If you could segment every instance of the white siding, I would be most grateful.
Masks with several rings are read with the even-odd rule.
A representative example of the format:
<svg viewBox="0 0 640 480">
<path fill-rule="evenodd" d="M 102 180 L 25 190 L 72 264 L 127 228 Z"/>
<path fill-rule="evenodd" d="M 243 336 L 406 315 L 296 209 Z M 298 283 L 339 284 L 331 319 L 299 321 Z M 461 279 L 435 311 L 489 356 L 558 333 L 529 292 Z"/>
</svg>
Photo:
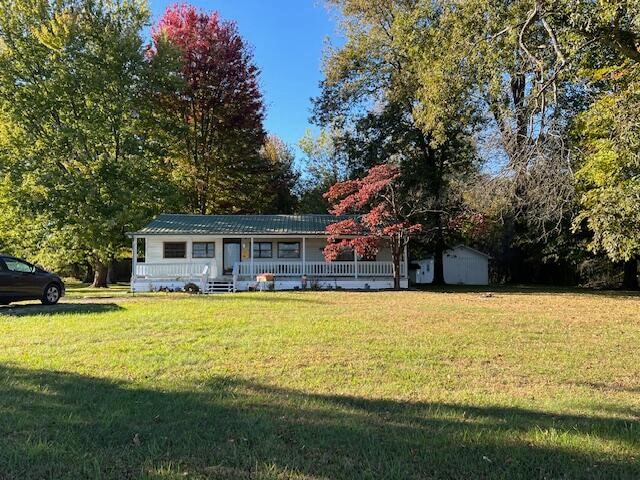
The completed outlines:
<svg viewBox="0 0 640 480">
<path fill-rule="evenodd" d="M 250 262 L 250 237 L 227 236 L 183 235 L 153 235 L 145 237 L 145 262 L 151 264 L 173 264 L 197 262 L 206 263 L 208 259 L 192 259 L 192 242 L 215 242 L 215 259 L 210 259 L 212 266 L 216 266 L 219 278 L 223 275 L 223 238 L 240 239 L 242 248 L 241 253 L 241 262 Z M 272 242 L 272 258 L 261 259 L 255 258 L 253 263 L 258 264 L 262 262 L 302 262 L 302 253 L 299 259 L 284 259 L 278 258 L 278 242 L 299 242 L 302 249 L 302 237 L 263 237 L 255 236 L 254 242 Z M 324 262 L 323 251 L 326 244 L 326 238 L 312 237 L 306 237 L 306 262 Z M 164 246 L 165 242 L 186 242 L 186 259 L 164 259 Z M 392 261 L 390 250 L 387 245 L 383 245 L 378 253 L 377 261 Z"/>
<path fill-rule="evenodd" d="M 459 246 L 445 252 L 443 256 L 444 279 L 446 284 L 483 285 L 489 285 L 488 262 L 488 257 L 478 252 L 463 246 Z M 434 263 L 433 259 L 426 259 L 415 262 L 420 266 L 420 270 L 416 272 L 416 283 L 421 284 L 433 283 L 433 275 Z"/>
<path fill-rule="evenodd" d="M 222 272 L 222 238 L 213 236 L 197 236 L 155 235 L 145 237 L 145 263 L 170 264 L 174 264 L 188 262 L 192 262 L 192 242 L 215 242 L 215 258 L 211 259 L 195 259 L 198 263 L 205 263 L 209 260 L 211 264 L 216 266 L 218 272 Z M 186 242 L 186 259 L 164 259 L 164 242 Z"/>
<path fill-rule="evenodd" d="M 295 262 L 302 262 L 302 253 L 299 259 L 286 259 L 278 258 L 278 242 L 299 242 L 301 247 L 303 242 L 301 237 L 282 237 L 274 238 L 254 237 L 254 242 L 272 242 L 272 258 L 262 259 L 254 258 L 254 263 L 279 261 L 284 262 L 290 261 Z M 327 243 L 326 238 L 310 237 L 306 237 L 306 262 L 321 262 L 325 261 L 323 254 L 323 250 Z M 391 252 L 386 244 L 381 247 L 377 257 L 377 261 L 392 261 Z M 246 242 L 247 249 L 250 243 L 250 238 L 243 238 L 243 244 Z M 242 262 L 250 262 L 250 258 L 243 258 Z"/>
<path fill-rule="evenodd" d="M 446 252 L 444 256 L 444 279 L 446 284 L 483 285 L 488 285 L 488 258 L 467 248 L 460 247 L 453 250 Z"/>
</svg>

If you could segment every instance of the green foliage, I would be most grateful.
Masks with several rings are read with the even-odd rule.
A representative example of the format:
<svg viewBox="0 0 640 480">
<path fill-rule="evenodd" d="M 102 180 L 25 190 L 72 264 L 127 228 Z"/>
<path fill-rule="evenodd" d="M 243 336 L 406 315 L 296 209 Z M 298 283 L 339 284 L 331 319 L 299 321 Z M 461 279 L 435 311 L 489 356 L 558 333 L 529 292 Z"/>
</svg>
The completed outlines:
<svg viewBox="0 0 640 480">
<path fill-rule="evenodd" d="M 295 153 L 283 140 L 270 134 L 259 153 L 266 165 L 267 181 L 268 188 L 263 198 L 255 206 L 254 213 L 278 213 L 289 214 L 294 212 L 297 206 L 297 199 L 294 192 L 299 176 L 294 167 Z"/>
<path fill-rule="evenodd" d="M 322 128 L 316 137 L 308 129 L 298 143 L 304 157 L 302 161 L 302 174 L 297 186 L 299 201 L 298 212 L 303 213 L 328 213 L 329 204 L 323 196 L 331 186 L 338 182 L 346 180 L 348 172 L 345 156 L 339 149 L 336 143 L 340 136 L 339 131 L 329 128 Z"/>
<path fill-rule="evenodd" d="M 168 183 L 161 145 L 152 137 L 155 127 L 151 113 L 150 66 L 145 57 L 140 31 L 149 19 L 147 9 L 137 1 L 64 1 L 52 3 L 34 0 L 0 2 L 0 108 L 2 112 L 0 132 L 0 173 L 2 177 L 2 222 L 32 259 L 51 266 L 82 261 L 100 265 L 117 256 L 126 244 L 125 231 L 136 228 L 172 200 L 172 191 Z"/>
<path fill-rule="evenodd" d="M 598 98 L 591 107 L 577 118 L 575 132 L 581 147 L 582 163 L 577 173 L 580 182 L 582 211 L 576 220 L 576 230 L 584 223 L 593 234 L 589 247 L 595 251 L 603 251 L 613 260 L 630 260 L 640 256 L 640 64 L 623 65 L 609 74 L 606 83 L 609 93 Z M 596 77 L 602 81 L 602 71 L 596 73 Z"/>
</svg>

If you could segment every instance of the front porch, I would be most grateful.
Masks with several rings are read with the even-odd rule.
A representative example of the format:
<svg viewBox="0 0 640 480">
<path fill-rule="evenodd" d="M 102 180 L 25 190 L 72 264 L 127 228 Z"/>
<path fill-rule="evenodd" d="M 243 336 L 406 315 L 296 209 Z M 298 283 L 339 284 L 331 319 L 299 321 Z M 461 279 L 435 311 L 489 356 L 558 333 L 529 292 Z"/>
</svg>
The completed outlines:
<svg viewBox="0 0 640 480">
<path fill-rule="evenodd" d="M 384 261 L 353 261 L 322 262 L 288 261 L 252 262 L 234 262 L 231 274 L 220 273 L 215 263 L 136 263 L 131 287 L 136 291 L 155 291 L 164 289 L 177 290 L 190 283 L 197 285 L 202 292 L 210 292 L 214 285 L 225 291 L 244 291 L 259 287 L 255 277 L 264 274 L 273 274 L 275 289 L 332 288 L 359 289 L 384 289 L 393 287 L 394 266 L 392 262 Z M 407 282 L 406 262 L 400 264 L 400 273 L 404 289 Z"/>
<path fill-rule="evenodd" d="M 393 262 L 361 261 L 356 260 L 351 262 L 340 261 L 332 262 L 271 262 L 249 263 L 235 263 L 232 277 L 239 279 L 253 279 L 259 274 L 270 273 L 277 277 L 296 277 L 301 278 L 305 276 L 310 279 L 323 277 L 338 278 L 350 277 L 355 279 L 364 278 L 393 277 L 394 271 Z M 400 274 L 403 278 L 406 272 L 405 263 L 403 261 Z"/>
</svg>

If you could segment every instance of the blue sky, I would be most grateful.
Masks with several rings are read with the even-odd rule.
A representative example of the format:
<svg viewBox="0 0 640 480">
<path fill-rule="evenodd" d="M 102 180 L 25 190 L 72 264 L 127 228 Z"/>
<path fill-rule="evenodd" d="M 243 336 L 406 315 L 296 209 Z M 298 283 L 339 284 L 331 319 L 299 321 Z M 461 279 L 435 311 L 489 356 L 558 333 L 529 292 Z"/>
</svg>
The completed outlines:
<svg viewBox="0 0 640 480">
<path fill-rule="evenodd" d="M 188 0 L 191 4 L 206 11 L 217 10 L 224 19 L 235 20 L 244 39 L 253 47 L 256 63 L 261 70 L 261 84 L 267 107 L 266 127 L 269 133 L 277 135 L 294 148 L 306 129 L 311 127 L 309 120 L 311 104 L 310 98 L 318 94 L 318 84 L 322 77 L 321 66 L 324 41 L 327 36 L 336 37 L 335 15 L 328 11 L 322 0 Z M 154 23 L 161 17 L 167 6 L 176 2 L 165 0 L 150 0 Z"/>
</svg>

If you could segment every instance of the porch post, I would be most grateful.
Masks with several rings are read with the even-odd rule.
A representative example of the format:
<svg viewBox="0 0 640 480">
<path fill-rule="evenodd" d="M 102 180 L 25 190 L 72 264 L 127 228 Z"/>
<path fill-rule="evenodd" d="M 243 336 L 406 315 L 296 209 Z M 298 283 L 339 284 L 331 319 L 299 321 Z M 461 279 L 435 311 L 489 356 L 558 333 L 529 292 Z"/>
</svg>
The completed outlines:
<svg viewBox="0 0 640 480">
<path fill-rule="evenodd" d="M 407 244 L 405 244 L 404 249 L 404 277 L 405 279 L 408 278 L 409 273 L 408 270 L 408 248 Z"/>
<path fill-rule="evenodd" d="M 302 237 L 302 275 L 306 275 L 306 237 Z"/>
<path fill-rule="evenodd" d="M 255 276 L 254 265 L 254 237 L 250 237 L 250 263 L 251 273 L 251 277 L 253 280 Z"/>
<path fill-rule="evenodd" d="M 358 253 L 357 253 L 354 248 L 354 261 L 355 277 L 357 280 L 358 276 Z"/>
<path fill-rule="evenodd" d="M 132 237 L 132 273 L 131 280 L 132 284 L 135 280 L 137 271 L 137 259 L 138 255 L 137 248 L 137 238 L 134 234 Z"/>
</svg>

